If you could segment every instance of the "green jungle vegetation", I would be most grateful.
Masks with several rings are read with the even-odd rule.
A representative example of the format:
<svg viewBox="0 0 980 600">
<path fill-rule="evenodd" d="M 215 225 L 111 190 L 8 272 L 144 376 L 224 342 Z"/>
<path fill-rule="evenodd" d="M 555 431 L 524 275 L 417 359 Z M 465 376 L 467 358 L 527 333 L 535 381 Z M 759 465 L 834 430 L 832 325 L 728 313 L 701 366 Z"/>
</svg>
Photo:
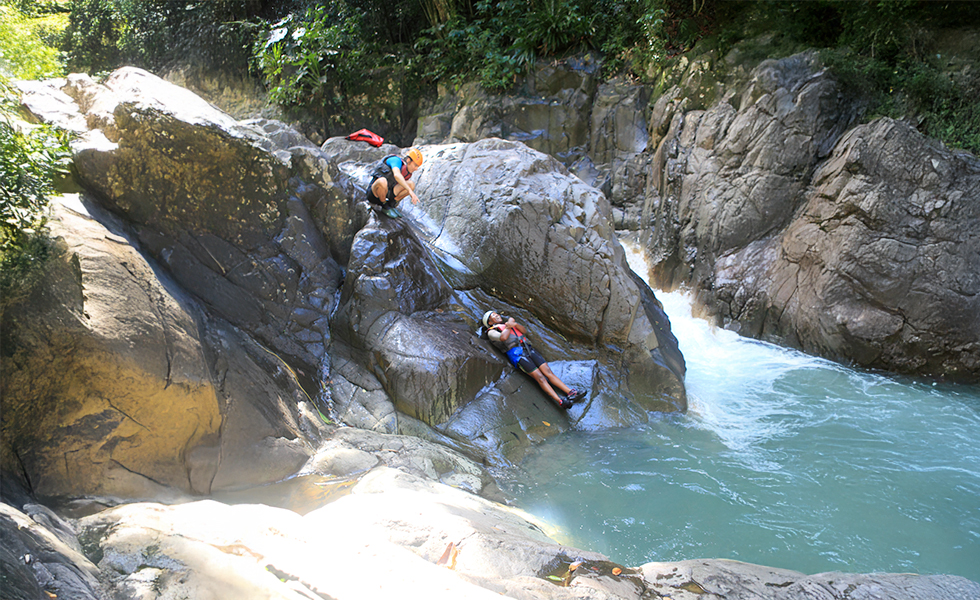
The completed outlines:
<svg viewBox="0 0 980 600">
<path fill-rule="evenodd" d="M 63 71 L 58 45 L 67 22 L 67 12 L 34 13 L 35 2 L 1 2 L 0 7 L 0 317 L 6 308 L 26 295 L 39 277 L 48 258 L 56 251 L 46 232 L 44 214 L 49 195 L 55 192 L 55 178 L 67 173 L 70 157 L 67 134 L 46 126 L 31 125 L 18 118 L 17 96 L 9 78 L 36 79 L 60 75 Z"/>
<path fill-rule="evenodd" d="M 706 52 L 722 55 L 737 47 L 743 57 L 760 60 L 814 48 L 846 87 L 865 98 L 865 120 L 884 115 L 909 121 L 925 134 L 980 155 L 980 59 L 975 48 L 965 48 L 966 60 L 942 54 L 943 34 L 954 29 L 980 31 L 980 4 L 971 1 L 901 0 L 0 0 L 0 79 L 3 83 L 0 140 L 3 186 L 0 249 L 3 303 L 18 295 L 16 282 L 27 281 L 51 250 L 43 235 L 43 211 L 55 177 L 66 167 L 66 136 L 48 129 L 15 126 L 15 95 L 6 78 L 43 78 L 80 70 L 98 76 L 126 63 L 154 71 L 188 63 L 261 81 L 274 104 L 319 118 L 344 110 L 345 100 L 367 80 L 401 72 L 404 94 L 419 98 L 441 85 L 451 89 L 475 80 L 490 92 L 507 92 L 538 59 L 558 59 L 581 52 L 602 56 L 602 77 L 622 76 L 638 83 L 653 83 L 683 56 Z"/>
<path fill-rule="evenodd" d="M 536 60 L 590 51 L 603 57 L 603 76 L 625 75 L 638 82 L 654 82 L 661 70 L 686 53 L 714 50 L 723 55 L 737 44 L 762 59 L 789 55 L 809 47 L 819 49 L 825 63 L 851 88 L 867 97 L 867 119 L 882 116 L 910 119 L 925 134 L 980 155 L 980 70 L 951 70 L 948 57 L 936 51 L 944 30 L 980 27 L 980 6 L 972 1 L 899 0 L 181 0 L 49 0 L 46 6 L 68 11 L 69 21 L 59 44 L 69 69 L 98 73 L 127 63 L 153 70 L 187 59 L 260 78 L 274 103 L 318 113 L 343 109 L 343 98 L 364 80 L 384 74 L 387 66 L 408 72 L 406 93 L 420 95 L 440 84 L 452 87 L 477 79 L 488 91 L 506 92 Z"/>
</svg>

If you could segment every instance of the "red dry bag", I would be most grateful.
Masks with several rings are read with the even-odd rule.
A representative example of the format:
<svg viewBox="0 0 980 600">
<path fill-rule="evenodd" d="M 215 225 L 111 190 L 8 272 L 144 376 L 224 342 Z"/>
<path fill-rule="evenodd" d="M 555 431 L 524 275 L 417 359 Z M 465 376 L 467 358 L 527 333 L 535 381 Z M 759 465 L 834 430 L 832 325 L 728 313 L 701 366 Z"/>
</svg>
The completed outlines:
<svg viewBox="0 0 980 600">
<path fill-rule="evenodd" d="M 384 138 L 366 129 L 362 129 L 347 136 L 347 139 L 355 141 L 364 141 L 375 147 L 379 147 L 384 143 Z"/>
</svg>

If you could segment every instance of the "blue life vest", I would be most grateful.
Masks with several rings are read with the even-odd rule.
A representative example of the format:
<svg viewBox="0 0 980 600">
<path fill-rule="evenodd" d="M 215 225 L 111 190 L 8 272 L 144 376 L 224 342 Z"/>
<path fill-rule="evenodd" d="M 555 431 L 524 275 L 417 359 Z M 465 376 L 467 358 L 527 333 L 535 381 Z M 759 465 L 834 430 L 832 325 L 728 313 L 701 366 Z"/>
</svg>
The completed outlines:
<svg viewBox="0 0 980 600">
<path fill-rule="evenodd" d="M 511 335 L 516 336 L 518 343 L 512 347 L 508 349 L 506 353 L 511 363 L 516 367 L 523 354 L 526 341 L 525 336 L 515 329 L 511 329 Z"/>
</svg>

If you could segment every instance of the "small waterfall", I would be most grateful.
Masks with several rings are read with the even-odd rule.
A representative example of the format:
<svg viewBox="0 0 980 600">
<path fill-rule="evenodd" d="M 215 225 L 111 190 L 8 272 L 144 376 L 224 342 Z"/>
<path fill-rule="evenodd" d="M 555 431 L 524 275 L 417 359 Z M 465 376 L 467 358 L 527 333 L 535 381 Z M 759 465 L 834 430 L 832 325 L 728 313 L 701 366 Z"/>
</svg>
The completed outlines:
<svg viewBox="0 0 980 600">
<path fill-rule="evenodd" d="M 646 427 L 600 432 L 570 432 L 541 446 L 526 461 L 510 490 L 521 506 L 560 527 L 562 541 L 601 552 L 624 564 L 702 558 L 727 558 L 814 573 L 823 571 L 949 573 L 980 580 L 980 386 L 959 386 L 860 371 L 798 352 L 742 337 L 692 317 L 690 299 L 683 294 L 658 292 L 688 365 L 689 412 L 684 415 L 653 414 Z"/>
</svg>

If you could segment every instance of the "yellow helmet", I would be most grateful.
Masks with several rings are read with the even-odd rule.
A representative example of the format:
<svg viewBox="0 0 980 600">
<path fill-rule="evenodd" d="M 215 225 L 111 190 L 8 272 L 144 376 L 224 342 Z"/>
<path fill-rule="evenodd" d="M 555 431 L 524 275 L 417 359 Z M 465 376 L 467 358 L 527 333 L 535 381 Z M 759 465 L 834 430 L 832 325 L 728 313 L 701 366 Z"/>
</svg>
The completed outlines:
<svg viewBox="0 0 980 600">
<path fill-rule="evenodd" d="M 416 148 L 412 148 L 408 151 L 407 156 L 412 159 L 417 166 L 421 166 L 423 163 L 423 157 L 420 151 Z"/>
</svg>

